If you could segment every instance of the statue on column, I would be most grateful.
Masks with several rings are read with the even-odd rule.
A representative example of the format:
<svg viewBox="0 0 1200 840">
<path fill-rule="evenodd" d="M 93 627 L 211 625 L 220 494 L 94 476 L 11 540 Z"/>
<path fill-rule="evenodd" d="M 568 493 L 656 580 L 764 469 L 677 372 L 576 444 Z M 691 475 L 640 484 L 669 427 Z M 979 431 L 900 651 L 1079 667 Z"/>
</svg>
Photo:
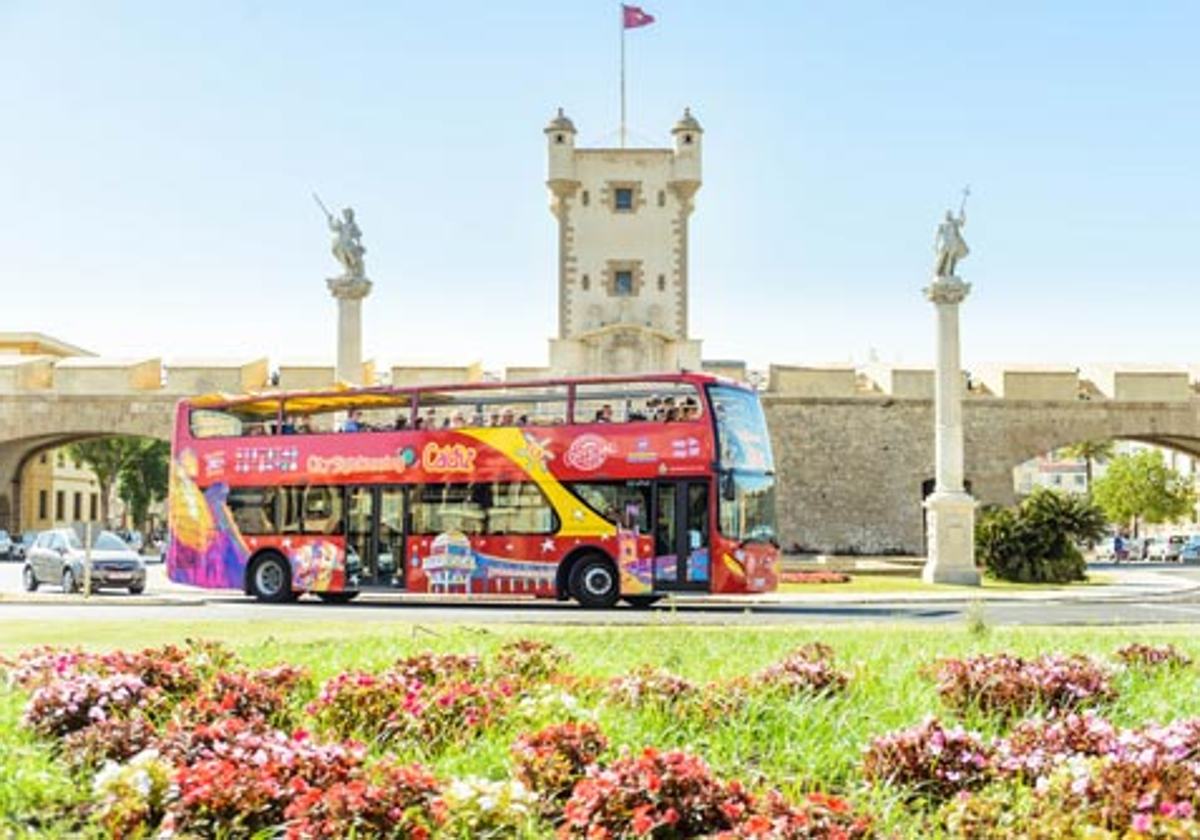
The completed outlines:
<svg viewBox="0 0 1200 840">
<path fill-rule="evenodd" d="M 947 210 L 944 219 L 939 225 L 935 239 L 935 259 L 934 274 L 939 279 L 954 277 L 958 261 L 969 255 L 969 249 L 961 233 L 961 229 L 965 224 L 965 202 L 970 193 L 969 188 L 964 190 L 963 200 L 956 217 L 951 210 Z"/>
<path fill-rule="evenodd" d="M 314 198 L 326 215 L 328 226 L 334 235 L 331 250 L 334 256 L 343 266 L 343 279 L 352 280 L 365 280 L 364 254 L 366 250 L 361 241 L 362 233 L 356 222 L 353 209 L 349 207 L 345 208 L 340 219 L 336 218 L 325 206 L 314 192 Z"/>
</svg>

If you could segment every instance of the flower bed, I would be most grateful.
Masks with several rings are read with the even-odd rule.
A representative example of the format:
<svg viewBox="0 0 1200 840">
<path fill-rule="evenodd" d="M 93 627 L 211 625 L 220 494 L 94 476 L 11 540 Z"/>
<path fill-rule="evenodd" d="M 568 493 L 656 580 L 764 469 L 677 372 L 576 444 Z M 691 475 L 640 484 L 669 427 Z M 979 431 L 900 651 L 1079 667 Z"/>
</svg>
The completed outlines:
<svg viewBox="0 0 1200 840">
<path fill-rule="evenodd" d="M 889 798 L 930 834 L 951 837 L 1007 836 L 1200 837 L 1200 718 L 1120 726 L 1105 715 L 1121 694 L 1122 671 L 1178 673 L 1192 666 L 1187 655 L 1170 646 L 1128 645 L 1113 653 L 1114 665 L 1084 656 L 991 654 L 934 660 L 922 670 L 952 723 L 936 715 L 868 737 L 851 772 L 842 778 L 771 779 L 755 771 L 756 754 L 770 743 L 735 742 L 742 755 L 715 769 L 703 752 L 715 731 L 749 732 L 788 708 L 804 708 L 818 717 L 854 714 L 854 693 L 870 674 L 838 668 L 833 647 L 809 641 L 755 672 L 699 684 L 662 667 L 640 665 L 607 680 L 569 672 L 567 653 L 537 640 L 521 639 L 487 656 L 427 652 L 398 659 L 378 670 L 354 669 L 315 681 L 307 670 L 289 665 L 248 668 L 231 651 L 210 643 L 104 655 L 40 648 L 0 663 L 12 686 L 25 694 L 22 722 L 28 735 L 65 760 L 86 791 L 71 810 L 57 815 L 49 833 L 122 836 L 335 838 L 339 837 L 722 838 L 860 838 L 896 835 L 882 827 L 896 816 L 873 808 Z M 630 742 L 631 728 L 619 739 L 595 721 L 602 714 L 616 727 L 641 715 L 663 721 L 692 745 Z M 487 777 L 466 769 L 468 756 L 507 744 Z M 46 816 L 27 813 L 16 822 L 29 834 L 46 827 Z M 968 719 L 987 726 L 987 734 L 962 722 Z"/>
</svg>

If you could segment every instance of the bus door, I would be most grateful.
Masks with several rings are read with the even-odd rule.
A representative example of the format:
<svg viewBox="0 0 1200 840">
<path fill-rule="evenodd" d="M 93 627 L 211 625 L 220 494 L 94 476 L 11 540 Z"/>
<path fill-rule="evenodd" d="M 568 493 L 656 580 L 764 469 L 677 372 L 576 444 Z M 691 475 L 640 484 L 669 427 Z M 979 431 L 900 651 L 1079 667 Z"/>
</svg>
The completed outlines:
<svg viewBox="0 0 1200 840">
<path fill-rule="evenodd" d="M 710 585 L 709 514 L 709 482 L 706 478 L 672 481 L 659 481 L 655 483 L 654 506 L 654 537 L 655 541 L 654 588 L 664 590 L 707 590 Z"/>
<path fill-rule="evenodd" d="M 359 558 L 359 586 L 403 586 L 405 567 L 403 562 L 404 550 L 405 492 L 402 486 L 350 486 L 347 491 L 346 542 Z"/>
</svg>

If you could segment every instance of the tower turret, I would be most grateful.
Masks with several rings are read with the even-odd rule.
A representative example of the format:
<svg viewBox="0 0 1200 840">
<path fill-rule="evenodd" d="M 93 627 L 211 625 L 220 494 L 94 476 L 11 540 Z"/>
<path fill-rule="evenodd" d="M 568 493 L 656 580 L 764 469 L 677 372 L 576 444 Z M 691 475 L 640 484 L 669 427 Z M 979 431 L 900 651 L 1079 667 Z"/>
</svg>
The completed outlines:
<svg viewBox="0 0 1200 840">
<path fill-rule="evenodd" d="M 559 108 L 556 115 L 544 130 L 548 144 L 548 177 L 547 184 L 553 196 L 552 211 L 559 215 L 562 200 L 573 194 L 578 187 L 575 157 L 575 144 L 576 130 L 574 124 L 564 113 L 563 109 Z"/>
<path fill-rule="evenodd" d="M 683 117 L 677 122 L 672 131 L 675 141 L 675 154 L 673 170 L 672 188 L 677 190 L 682 198 L 689 200 L 698 189 L 702 181 L 701 172 L 702 161 L 701 150 L 701 140 L 703 129 L 691 113 L 689 108 L 685 108 Z"/>
</svg>

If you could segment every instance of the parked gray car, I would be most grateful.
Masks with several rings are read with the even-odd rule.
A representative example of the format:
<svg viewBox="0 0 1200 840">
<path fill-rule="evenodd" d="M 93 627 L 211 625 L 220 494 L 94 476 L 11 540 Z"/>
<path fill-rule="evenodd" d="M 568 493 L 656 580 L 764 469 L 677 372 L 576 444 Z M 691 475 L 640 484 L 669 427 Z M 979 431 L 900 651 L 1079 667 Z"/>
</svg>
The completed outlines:
<svg viewBox="0 0 1200 840">
<path fill-rule="evenodd" d="M 40 533 L 26 554 L 23 569 L 23 583 L 26 591 L 34 591 L 42 584 L 60 585 L 64 592 L 76 592 L 86 583 L 93 592 L 103 588 L 127 589 L 131 594 L 140 594 L 145 590 L 146 570 L 140 556 L 115 534 L 109 531 L 100 531 L 93 534 L 90 549 L 86 546 L 80 533 L 71 528 L 55 528 Z"/>
<path fill-rule="evenodd" d="M 14 551 L 14 542 L 11 536 L 7 530 L 0 529 L 0 560 L 9 560 L 13 559 Z"/>
</svg>

